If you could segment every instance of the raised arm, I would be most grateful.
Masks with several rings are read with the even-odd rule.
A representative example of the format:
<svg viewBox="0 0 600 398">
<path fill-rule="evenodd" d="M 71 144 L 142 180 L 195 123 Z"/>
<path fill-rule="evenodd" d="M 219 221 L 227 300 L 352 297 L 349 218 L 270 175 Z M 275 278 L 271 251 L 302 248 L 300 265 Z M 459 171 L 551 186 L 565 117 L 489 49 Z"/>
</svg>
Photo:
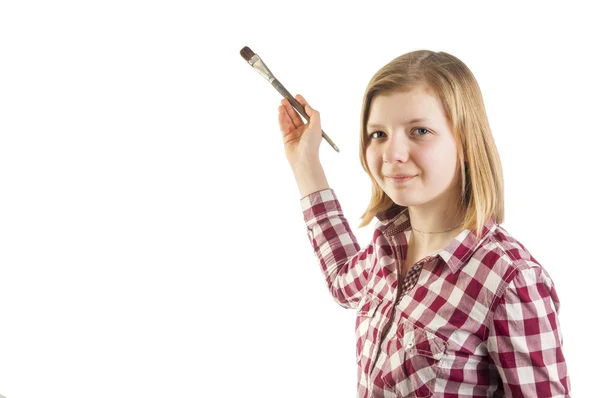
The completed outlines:
<svg viewBox="0 0 600 398">
<path fill-rule="evenodd" d="M 282 100 L 279 110 L 279 123 L 284 143 L 285 153 L 291 167 L 299 189 L 302 209 L 307 226 L 307 234 L 319 261 L 328 287 L 335 301 L 345 308 L 355 308 L 362 296 L 371 268 L 373 245 L 368 246 L 362 250 L 351 230 L 333 191 L 329 187 L 323 168 L 319 160 L 318 149 L 322 139 L 320 113 L 313 109 L 302 96 L 297 95 L 296 99 L 303 106 L 310 119 L 310 123 L 304 123 L 298 114 L 286 99 Z"/>
<path fill-rule="evenodd" d="M 332 189 L 326 189 L 311 194 L 301 199 L 301 203 L 308 236 L 320 265 L 330 292 L 337 303 L 346 308 L 356 308 L 363 294 L 374 264 L 373 242 L 361 249 L 343 214 L 341 206 Z"/>
</svg>

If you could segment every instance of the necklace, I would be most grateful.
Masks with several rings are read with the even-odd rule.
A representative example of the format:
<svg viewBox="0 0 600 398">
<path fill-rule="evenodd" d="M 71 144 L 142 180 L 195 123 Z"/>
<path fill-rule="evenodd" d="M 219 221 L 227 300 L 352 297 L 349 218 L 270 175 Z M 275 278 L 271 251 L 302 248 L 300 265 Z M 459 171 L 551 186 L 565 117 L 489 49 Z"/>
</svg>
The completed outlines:
<svg viewBox="0 0 600 398">
<path fill-rule="evenodd" d="M 411 226 L 413 230 L 414 230 L 421 233 L 428 234 L 436 234 L 450 231 L 459 227 L 465 224 L 463 223 L 460 224 L 454 227 L 447 229 L 443 231 L 435 232 L 429 232 L 421 231 Z"/>
</svg>

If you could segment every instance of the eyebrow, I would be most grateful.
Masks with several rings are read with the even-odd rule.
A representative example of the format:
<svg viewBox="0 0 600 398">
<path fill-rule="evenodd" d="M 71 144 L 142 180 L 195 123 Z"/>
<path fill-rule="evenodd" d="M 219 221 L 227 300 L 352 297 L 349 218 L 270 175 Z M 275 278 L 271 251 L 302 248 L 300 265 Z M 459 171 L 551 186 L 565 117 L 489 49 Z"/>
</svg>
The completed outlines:
<svg viewBox="0 0 600 398">
<path fill-rule="evenodd" d="M 412 124 L 421 122 L 426 121 L 431 121 L 431 119 L 425 118 L 415 118 L 413 119 L 408 121 L 406 124 Z M 376 123 L 370 123 L 366 125 L 368 126 L 366 127 L 378 128 L 382 128 L 386 126 Z"/>
</svg>

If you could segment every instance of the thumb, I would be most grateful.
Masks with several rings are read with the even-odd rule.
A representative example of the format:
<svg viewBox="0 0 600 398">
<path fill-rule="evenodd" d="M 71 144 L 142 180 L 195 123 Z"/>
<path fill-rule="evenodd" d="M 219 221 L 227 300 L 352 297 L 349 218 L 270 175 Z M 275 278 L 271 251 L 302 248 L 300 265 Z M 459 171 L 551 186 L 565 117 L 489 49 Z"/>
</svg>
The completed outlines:
<svg viewBox="0 0 600 398">
<path fill-rule="evenodd" d="M 303 96 L 299 94 L 297 94 L 295 98 L 304 108 L 305 111 L 311 120 L 310 124 L 313 124 L 313 118 L 317 118 L 318 119 L 314 122 L 320 122 L 320 113 L 311 107 Z"/>
</svg>

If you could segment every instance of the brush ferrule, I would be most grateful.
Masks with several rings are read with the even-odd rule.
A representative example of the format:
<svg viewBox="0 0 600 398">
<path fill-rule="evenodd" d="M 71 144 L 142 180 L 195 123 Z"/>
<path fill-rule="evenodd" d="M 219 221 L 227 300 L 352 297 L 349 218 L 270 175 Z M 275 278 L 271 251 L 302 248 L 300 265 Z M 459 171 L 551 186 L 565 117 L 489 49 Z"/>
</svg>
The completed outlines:
<svg viewBox="0 0 600 398">
<path fill-rule="evenodd" d="M 255 54 L 255 55 L 251 57 L 249 61 L 250 65 L 254 68 L 267 80 L 272 83 L 275 78 L 271 71 L 269 69 L 259 56 Z"/>
</svg>

